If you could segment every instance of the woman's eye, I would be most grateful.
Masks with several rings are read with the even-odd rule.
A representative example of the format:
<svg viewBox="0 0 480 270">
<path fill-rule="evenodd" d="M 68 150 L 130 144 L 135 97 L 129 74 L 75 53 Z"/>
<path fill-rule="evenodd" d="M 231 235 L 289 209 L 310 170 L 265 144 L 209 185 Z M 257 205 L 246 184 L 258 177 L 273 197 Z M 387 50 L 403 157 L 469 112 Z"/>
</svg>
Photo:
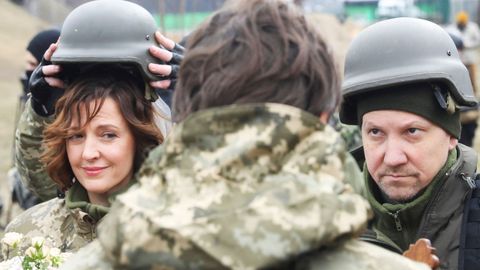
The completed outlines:
<svg viewBox="0 0 480 270">
<path fill-rule="evenodd" d="M 102 134 L 102 137 L 106 139 L 113 139 L 119 137 L 114 133 L 107 132 L 107 133 Z"/>
<path fill-rule="evenodd" d="M 67 138 L 67 140 L 72 141 L 77 141 L 82 139 L 83 137 L 83 135 L 81 134 L 75 134 L 71 135 L 71 136 Z"/>
</svg>

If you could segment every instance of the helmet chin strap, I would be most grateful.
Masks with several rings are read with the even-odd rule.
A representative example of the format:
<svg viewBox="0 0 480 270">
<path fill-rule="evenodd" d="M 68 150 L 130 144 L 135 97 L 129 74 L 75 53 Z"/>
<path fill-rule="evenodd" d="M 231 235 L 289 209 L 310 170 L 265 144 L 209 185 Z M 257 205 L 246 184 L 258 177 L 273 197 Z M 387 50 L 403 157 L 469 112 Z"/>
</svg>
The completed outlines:
<svg viewBox="0 0 480 270">
<path fill-rule="evenodd" d="M 146 80 L 145 83 L 145 99 L 151 102 L 155 102 L 159 97 L 154 88 L 150 86 L 150 85 Z"/>
<path fill-rule="evenodd" d="M 453 115 L 456 111 L 457 107 L 454 100 L 451 96 L 448 90 L 442 90 L 438 85 L 432 84 L 432 86 L 434 90 L 434 95 L 441 108 L 446 110 L 448 113 Z"/>
</svg>

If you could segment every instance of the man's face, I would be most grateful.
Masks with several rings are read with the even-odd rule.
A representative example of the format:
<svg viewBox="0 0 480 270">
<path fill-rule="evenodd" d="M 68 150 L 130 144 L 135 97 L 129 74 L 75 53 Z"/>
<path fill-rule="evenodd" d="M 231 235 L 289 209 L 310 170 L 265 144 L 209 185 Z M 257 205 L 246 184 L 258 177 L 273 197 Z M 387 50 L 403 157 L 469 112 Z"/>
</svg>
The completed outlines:
<svg viewBox="0 0 480 270">
<path fill-rule="evenodd" d="M 368 171 L 381 190 L 392 200 L 399 201 L 407 201 L 412 198 L 432 181 L 435 176 L 445 163 L 450 149 L 454 149 L 459 141 L 442 129 L 421 116 L 403 111 L 385 110 L 380 110 L 365 113 L 362 119 L 362 138 Z"/>
</svg>

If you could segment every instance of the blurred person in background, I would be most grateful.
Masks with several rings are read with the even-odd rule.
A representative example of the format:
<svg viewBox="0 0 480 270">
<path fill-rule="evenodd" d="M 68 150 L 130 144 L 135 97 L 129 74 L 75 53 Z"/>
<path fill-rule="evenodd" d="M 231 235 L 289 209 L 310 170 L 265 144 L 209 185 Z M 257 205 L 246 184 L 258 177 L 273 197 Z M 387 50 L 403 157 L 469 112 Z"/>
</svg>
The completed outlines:
<svg viewBox="0 0 480 270">
<path fill-rule="evenodd" d="M 477 69 L 476 65 L 478 61 L 478 51 L 480 44 L 480 30 L 478 25 L 474 22 L 469 20 L 469 14 L 465 11 L 461 11 L 456 14 L 456 20 L 454 24 L 449 25 L 446 29 L 449 33 L 457 46 L 460 54 L 460 57 L 463 63 L 467 68 L 475 95 L 478 96 L 479 94 L 477 90 Z M 461 137 L 460 137 L 459 142 L 468 146 L 472 146 L 476 128 L 477 128 L 477 120 L 479 115 L 478 108 L 466 108 L 462 110 L 460 117 L 462 125 Z"/>
</svg>

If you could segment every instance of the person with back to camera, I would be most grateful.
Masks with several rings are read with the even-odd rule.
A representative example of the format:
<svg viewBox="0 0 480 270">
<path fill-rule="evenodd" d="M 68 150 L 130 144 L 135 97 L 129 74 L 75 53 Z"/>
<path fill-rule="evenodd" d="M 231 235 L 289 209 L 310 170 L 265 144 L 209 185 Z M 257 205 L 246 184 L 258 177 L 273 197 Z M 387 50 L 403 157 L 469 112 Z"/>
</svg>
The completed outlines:
<svg viewBox="0 0 480 270">
<path fill-rule="evenodd" d="M 419 238 L 429 238 L 440 260 L 439 269 L 480 269 L 480 252 L 477 239 L 480 231 L 480 223 L 476 214 L 480 195 L 476 179 L 477 154 L 474 150 L 457 142 L 460 136 L 460 108 L 465 107 L 477 107 L 477 102 L 467 70 L 460 59 L 454 43 L 446 31 L 439 26 L 426 20 L 411 18 L 397 18 L 376 23 L 363 30 L 352 42 L 347 52 L 344 81 L 342 86 L 344 101 L 339 112 L 342 123 L 359 125 L 362 132 L 363 149 L 357 153 L 357 159 L 363 166 L 368 199 L 374 211 L 374 217 L 370 224 L 371 230 L 362 237 L 369 241 L 402 253 Z"/>
<path fill-rule="evenodd" d="M 173 58 L 174 54 L 158 47 L 153 36 L 156 30 L 154 19 L 146 10 L 135 4 L 125 1 L 100 0 L 81 5 L 69 14 L 62 29 L 62 36 L 59 44 L 52 44 L 45 54 L 42 64 L 33 73 L 31 83 L 31 95 L 22 118 L 23 123 L 17 145 L 20 164 L 39 163 L 38 156 L 28 156 L 30 146 L 43 144 L 44 150 L 41 158 L 49 177 L 46 181 L 53 181 L 65 192 L 65 198 L 56 198 L 29 209 L 10 223 L 5 231 L 22 233 L 26 238 L 23 243 L 29 244 L 27 239 L 39 236 L 45 237 L 47 246 L 59 248 L 63 251 L 73 251 L 96 238 L 96 227 L 108 211 L 114 197 L 135 182 L 131 180 L 150 149 L 163 141 L 164 137 L 156 122 L 161 117 L 154 106 L 155 94 L 154 87 L 170 84 L 169 77 L 159 77 L 155 74 L 172 75 L 171 70 L 175 69 L 174 63 L 164 64 L 157 58 L 159 54 Z M 173 48 L 172 41 L 158 34 L 158 39 L 163 41 L 162 46 Z M 104 10 L 110 10 L 109 21 L 102 16 Z M 91 23 L 99 20 L 104 23 L 89 27 Z M 149 68 L 157 71 L 150 73 Z M 122 31 L 119 36 L 119 27 Z"/>
<path fill-rule="evenodd" d="M 417 263 L 386 250 L 354 239 L 365 228 L 369 212 L 368 203 L 348 185 L 346 180 L 360 180 L 359 169 L 346 150 L 340 135 L 325 123 L 340 101 L 339 81 L 332 55 L 325 42 L 297 7 L 285 1 L 260 0 L 229 1 L 191 34 L 187 43 L 187 51 L 181 66 L 173 103 L 174 115 L 179 122 L 163 145 L 154 149 L 138 173 L 139 183 L 118 197 L 99 229 L 99 238 L 66 261 L 62 269 L 426 269 L 426 265 Z"/>
</svg>

